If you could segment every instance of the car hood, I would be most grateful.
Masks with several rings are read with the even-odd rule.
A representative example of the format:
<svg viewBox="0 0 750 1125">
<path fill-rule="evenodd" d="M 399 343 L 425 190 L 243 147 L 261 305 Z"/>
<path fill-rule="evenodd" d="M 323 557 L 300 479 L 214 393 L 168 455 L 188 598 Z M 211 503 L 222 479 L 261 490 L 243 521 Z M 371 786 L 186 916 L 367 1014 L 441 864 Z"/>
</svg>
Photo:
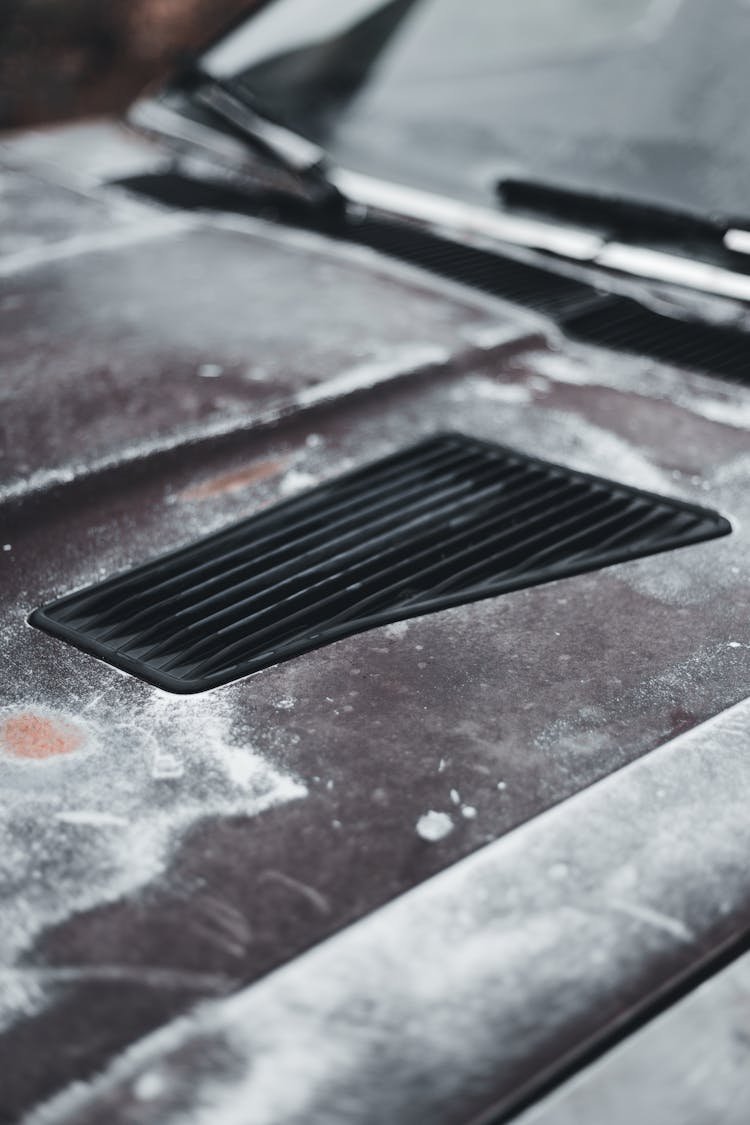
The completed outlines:
<svg viewBox="0 0 750 1125">
<path fill-rule="evenodd" d="M 357 1120 L 391 1120 L 377 1071 L 364 1067 L 352 1025 L 367 1026 L 374 1000 L 363 988 L 377 943 L 380 1007 L 371 1054 L 386 1059 L 410 1035 L 409 1059 L 466 1058 L 467 1002 L 472 1032 L 491 1031 L 486 983 L 499 963 L 517 1007 L 546 1008 L 544 1036 L 534 1016 L 502 1068 L 455 1065 L 451 1087 L 426 1108 L 412 1079 L 402 1074 L 393 1111 L 399 1119 L 459 1120 L 520 1095 L 534 1075 L 563 1062 L 571 1040 L 592 1041 L 729 936 L 750 900 L 740 819 L 730 842 L 700 818 L 710 765 L 690 731 L 746 697 L 750 585 L 748 389 L 566 342 L 548 322 L 377 255 L 258 220 L 174 213 L 100 184 L 104 170 L 73 184 L 43 162 L 62 147 L 56 132 L 6 148 L 1 176 L 7 223 L 0 269 L 3 452 L 0 641 L 4 679 L 0 764 L 5 799 L 0 816 L 4 995 L 0 1004 L 1 1118 L 10 1121 L 52 1097 L 51 1120 L 172 1121 L 188 1106 L 250 1090 L 261 1120 L 346 1120 L 347 1098 L 369 1107 Z M 734 521 L 730 537 L 365 632 L 193 698 L 173 697 L 27 626 L 27 615 L 42 602 L 155 556 L 341 472 L 443 429 L 458 429 L 628 484 L 712 506 Z M 218 1023 L 257 1002 L 267 1031 L 297 994 L 320 1020 L 286 1024 L 292 1040 L 212 1039 Z M 566 938 L 576 965 L 598 966 L 585 987 L 534 972 L 551 931 Z M 150 1039 L 98 1085 L 81 1087 L 134 1043 L 202 1000 L 211 1025 L 175 1023 L 177 1038 Z M 247 1060 L 260 1050 L 289 1074 L 316 1042 L 297 1103 Z M 400 979 L 416 973 L 425 918 L 433 938 L 421 947 L 432 974 L 399 1007 Z M 427 992 L 440 1010 L 440 1040 L 415 1034 Z M 718 853 L 733 902 L 724 912 L 710 889 Z M 655 895 L 671 896 L 666 925 L 642 920 Z M 722 784 L 740 790 L 749 778 L 740 756 Z M 66 152 L 87 153 L 86 129 L 67 131 Z M 458 981 L 458 963 L 474 965 L 473 990 Z M 547 896 L 562 884 L 568 889 L 552 911 Z"/>
</svg>

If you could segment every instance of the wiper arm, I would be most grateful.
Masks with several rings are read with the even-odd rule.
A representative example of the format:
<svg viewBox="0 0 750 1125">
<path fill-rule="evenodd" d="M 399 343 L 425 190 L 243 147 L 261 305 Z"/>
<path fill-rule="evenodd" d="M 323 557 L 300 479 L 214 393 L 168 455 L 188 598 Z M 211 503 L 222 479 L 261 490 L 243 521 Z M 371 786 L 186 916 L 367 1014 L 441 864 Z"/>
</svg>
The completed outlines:
<svg viewBox="0 0 750 1125">
<path fill-rule="evenodd" d="M 284 171 L 296 178 L 313 204 L 323 206 L 341 203 L 341 194 L 329 176 L 329 159 L 324 149 L 292 130 L 271 120 L 254 107 L 230 84 L 199 72 L 191 92 L 192 99 L 231 128 L 244 142 Z"/>
<path fill-rule="evenodd" d="M 590 259 L 592 264 L 654 282 L 672 284 L 742 301 L 750 301 L 750 281 L 747 264 L 742 260 L 743 232 L 734 229 L 726 216 L 698 214 L 625 196 L 591 192 L 552 182 L 508 178 L 498 181 L 497 190 L 506 211 L 539 222 L 567 224 L 577 231 L 595 233 L 602 241 L 601 247 Z"/>
</svg>

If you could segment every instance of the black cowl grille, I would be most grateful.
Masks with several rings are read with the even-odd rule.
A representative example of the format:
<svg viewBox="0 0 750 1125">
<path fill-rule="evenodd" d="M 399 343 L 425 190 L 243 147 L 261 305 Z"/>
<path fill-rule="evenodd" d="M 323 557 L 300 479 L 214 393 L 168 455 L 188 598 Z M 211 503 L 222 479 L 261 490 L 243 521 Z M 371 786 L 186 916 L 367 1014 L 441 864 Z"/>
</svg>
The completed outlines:
<svg viewBox="0 0 750 1125">
<path fill-rule="evenodd" d="M 750 385 L 750 334 L 735 328 L 673 318 L 659 314 L 628 298 L 612 296 L 603 298 L 588 308 L 569 312 L 562 317 L 562 325 L 570 336 L 588 343 L 615 350 L 652 357 L 686 369 L 713 374 L 733 381 Z"/>
<path fill-rule="evenodd" d="M 735 327 L 669 316 L 651 309 L 631 298 L 602 292 L 586 281 L 575 279 L 535 265 L 510 258 L 496 251 L 463 245 L 416 226 L 371 217 L 351 228 L 350 237 L 389 255 L 531 309 L 554 319 L 568 335 L 584 342 L 627 353 L 651 357 L 676 366 L 750 385 L 750 333 Z"/>
<path fill-rule="evenodd" d="M 368 216 L 364 221 L 352 225 L 348 232 L 352 240 L 455 281 L 465 284 L 552 317 L 570 315 L 599 301 L 597 293 L 589 284 L 519 260 L 499 254 L 494 250 L 461 244 L 416 226 Z"/>
<path fill-rule="evenodd" d="M 31 623 L 158 686 L 177 692 L 195 692 L 227 682 L 331 641 L 374 626 L 726 534 L 731 525 L 716 513 L 572 471 L 499 446 L 455 434 L 439 435 L 276 506 L 173 553 L 43 607 L 32 615 Z"/>
</svg>

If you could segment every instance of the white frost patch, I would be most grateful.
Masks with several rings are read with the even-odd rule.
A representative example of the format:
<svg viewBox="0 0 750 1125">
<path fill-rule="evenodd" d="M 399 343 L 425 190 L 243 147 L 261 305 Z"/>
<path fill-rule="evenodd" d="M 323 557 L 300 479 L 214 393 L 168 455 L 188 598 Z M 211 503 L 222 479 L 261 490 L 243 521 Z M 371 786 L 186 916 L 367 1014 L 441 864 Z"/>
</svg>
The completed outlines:
<svg viewBox="0 0 750 1125">
<path fill-rule="evenodd" d="M 474 327 L 470 326 L 462 329 L 462 336 L 471 344 L 483 350 L 491 350 L 502 346 L 512 341 L 517 340 L 519 335 L 518 324 L 515 318 L 511 324 Z"/>
<path fill-rule="evenodd" d="M 295 405 L 304 407 L 367 389 L 398 378 L 424 367 L 445 363 L 451 355 L 447 349 L 425 345 L 413 345 L 392 350 L 380 358 L 356 366 L 332 378 L 303 389 L 294 398 Z"/>
<path fill-rule="evenodd" d="M 220 365 L 212 363 L 204 363 L 198 367 L 198 375 L 203 378 L 217 378 L 223 374 L 223 367 Z"/>
<path fill-rule="evenodd" d="M 485 376 L 477 375 L 469 378 L 467 382 L 471 391 L 481 398 L 512 404 L 526 404 L 533 400 L 533 393 L 529 387 L 514 383 L 504 383 Z"/>
<path fill-rule="evenodd" d="M 452 831 L 454 826 L 451 816 L 444 812 L 431 810 L 419 818 L 416 825 L 416 833 L 424 840 L 430 842 L 437 842 L 448 836 Z"/>
<path fill-rule="evenodd" d="M 406 635 L 409 629 L 409 621 L 400 621 L 391 623 L 384 627 L 384 635 L 390 639 L 396 640 L 403 639 Z"/>
<path fill-rule="evenodd" d="M 675 493 L 674 480 L 654 464 L 637 448 L 621 437 L 577 415 L 573 416 L 562 411 L 550 410 L 544 414 L 542 421 L 547 440 L 554 439 L 554 448 L 548 448 L 541 456 L 548 455 L 550 459 L 563 461 L 580 470 L 598 475 L 604 472 L 608 478 L 616 479 L 635 487 L 667 495 Z M 539 439 L 544 441 L 545 433 L 540 429 Z"/>
<path fill-rule="evenodd" d="M 161 876 L 185 833 L 200 819 L 213 816 L 255 815 L 270 807 L 305 796 L 308 790 L 295 777 L 276 768 L 255 749 L 248 734 L 232 725 L 232 712 L 220 698 L 177 698 L 156 692 L 130 709 L 108 696 L 66 714 L 30 703 L 16 711 L 56 717 L 85 729 L 85 744 L 78 749 L 45 760 L 21 759 L 0 753 L 0 783 L 4 796 L 0 809 L 0 927 L 2 942 L 0 949 L 0 1028 L 43 1008 L 55 976 L 33 967 L 20 971 L 21 958 L 46 928 L 131 894 Z M 7 708 L 0 712 L 0 720 L 15 712 Z"/>
<path fill-rule="evenodd" d="M 90 253 L 104 252 L 167 236 L 196 227 L 196 222 L 192 217 L 181 214 L 160 214 L 134 224 L 89 234 L 82 234 L 51 244 L 26 249 L 4 256 L 0 262 L 0 277 L 12 277 L 18 274 L 55 261 L 64 260 Z"/>
<path fill-rule="evenodd" d="M 72 810 L 56 813 L 56 819 L 64 823 L 94 827 L 121 827 L 127 825 L 127 820 L 121 816 L 106 812 L 86 809 L 82 810 Z"/>
<path fill-rule="evenodd" d="M 608 354 L 605 361 L 596 352 L 564 353 L 540 350 L 529 354 L 534 371 L 556 382 L 580 386 L 601 386 L 654 399 L 665 399 L 705 420 L 739 429 L 750 429 L 750 404 L 742 389 L 715 381 L 709 376 L 694 375 L 686 377 L 680 373 L 678 380 L 665 364 L 650 363 L 644 368 L 643 361 L 636 361 L 633 357 Z M 705 394 L 693 389 L 688 383 L 703 383 L 707 384 Z"/>
<path fill-rule="evenodd" d="M 282 496 L 290 496 L 309 488 L 313 487 L 317 482 L 316 478 L 308 472 L 302 470 L 298 470 L 293 468 L 288 471 L 281 480 L 279 486 L 279 491 Z"/>
<path fill-rule="evenodd" d="M 538 373 L 557 382 L 561 382 L 576 385 L 604 385 L 604 375 L 599 372 L 605 365 L 601 362 L 594 366 L 591 362 L 577 359 L 566 353 L 559 353 L 546 350 L 542 350 L 533 353 L 531 357 L 533 369 Z"/>
<path fill-rule="evenodd" d="M 750 401 L 746 400 L 742 402 L 692 395 L 688 396 L 684 393 L 679 396 L 678 403 L 684 405 L 694 413 L 709 420 L 740 429 L 750 429 Z"/>
</svg>

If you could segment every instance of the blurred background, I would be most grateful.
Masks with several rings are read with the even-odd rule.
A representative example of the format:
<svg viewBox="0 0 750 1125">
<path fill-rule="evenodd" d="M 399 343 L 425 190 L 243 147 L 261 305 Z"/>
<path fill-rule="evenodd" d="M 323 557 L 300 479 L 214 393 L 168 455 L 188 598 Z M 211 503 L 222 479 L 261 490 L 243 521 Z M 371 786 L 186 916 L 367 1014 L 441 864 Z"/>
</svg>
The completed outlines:
<svg viewBox="0 0 750 1125">
<path fill-rule="evenodd" d="M 168 72 L 184 55 L 224 28 L 240 12 L 253 7 L 253 0 L 0 0 L 0 130 L 122 110 L 144 86 Z"/>
</svg>

